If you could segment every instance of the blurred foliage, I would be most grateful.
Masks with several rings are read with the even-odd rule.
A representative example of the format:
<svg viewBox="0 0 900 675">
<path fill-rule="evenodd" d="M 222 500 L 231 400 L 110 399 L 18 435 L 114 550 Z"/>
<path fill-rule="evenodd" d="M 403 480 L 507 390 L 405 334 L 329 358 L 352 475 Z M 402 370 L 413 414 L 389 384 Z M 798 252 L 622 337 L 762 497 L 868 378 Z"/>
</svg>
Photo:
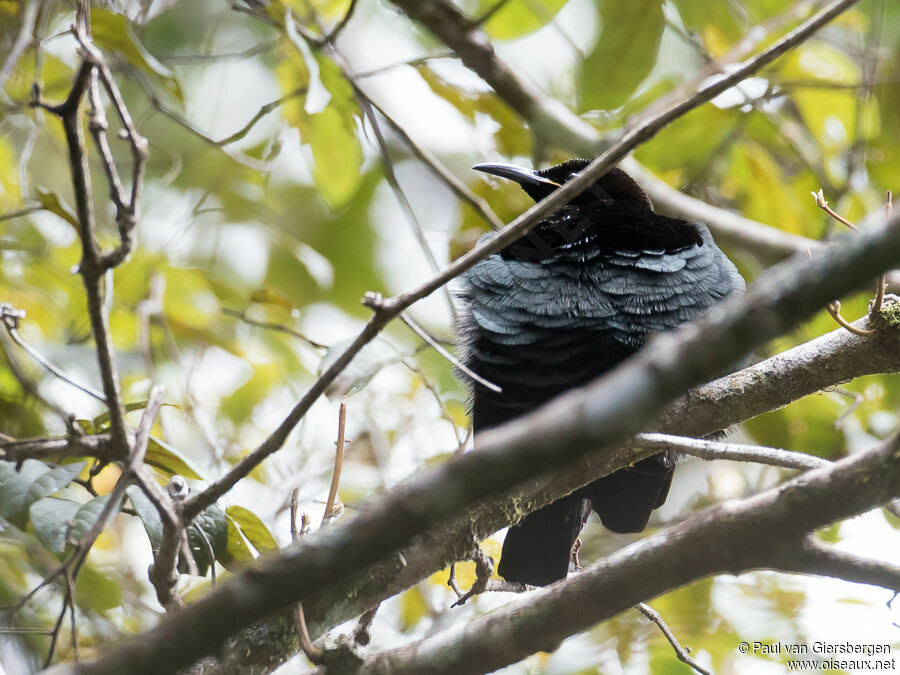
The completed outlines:
<svg viewBox="0 0 900 675">
<path fill-rule="evenodd" d="M 150 151 L 138 245 L 132 258 L 106 279 L 111 329 L 131 423 L 136 423 L 154 380 L 167 385 L 166 403 L 155 425 L 147 459 L 161 484 L 178 474 L 195 486 L 220 475 L 266 437 L 312 380 L 331 347 L 346 343 L 369 312 L 359 302 L 365 291 L 400 292 L 430 271 L 387 181 L 371 122 L 365 121 L 346 72 L 361 74 L 356 82 L 420 144 L 457 174 L 507 222 L 530 202 L 515 186 L 465 170 L 475 162 L 500 158 L 522 164 L 565 155 L 537 146 L 520 116 L 384 0 L 361 0 L 335 46 L 340 58 L 284 34 L 284 11 L 294 10 L 312 35 L 326 33 L 342 20 L 348 0 L 273 0 L 265 5 L 269 26 L 214 0 L 95 2 L 91 27 Z M 819 240 L 838 231 L 808 194 L 822 187 L 834 208 L 854 221 L 878 211 L 900 168 L 900 4 L 866 0 L 749 81 L 671 124 L 634 154 L 653 172 L 689 194 L 785 230 Z M 634 0 L 458 0 L 515 68 L 604 131 L 618 131 L 655 106 L 695 90 L 698 74 L 711 59 L 743 58 L 747 38 L 760 50 L 799 22 L 787 0 Z M 0 85 L 0 300 L 26 312 L 20 331 L 25 340 L 78 382 L 99 387 L 82 283 L 72 272 L 80 257 L 65 143 L 58 121 L 28 104 L 34 83 L 49 102 L 65 98 L 77 64 L 70 3 L 41 3 L 36 26 L 41 46 L 28 45 Z M 348 442 L 338 498 L 346 510 L 425 466 L 445 461 L 466 437 L 465 394 L 447 363 L 401 326 L 393 326 L 348 405 Z M 300 509 L 318 525 L 331 476 L 338 403 L 321 400 L 282 450 L 191 526 L 188 541 L 203 576 L 212 563 L 233 571 L 289 542 L 289 493 L 299 486 Z M 36 586 L 95 520 L 119 474 L 81 461 L 56 465 L 28 461 L 19 468 L 0 462 L 0 603 L 10 603 Z M 701 581 L 653 601 L 680 640 L 720 673 L 755 673 L 762 662 L 735 649 L 741 639 L 816 639 L 808 587 L 786 576 L 756 575 Z M 140 630 L 156 621 L 155 597 L 144 574 L 161 537 L 159 515 L 139 490 L 130 488 L 125 506 L 99 539 L 77 580 L 77 613 L 82 656 L 110 636 Z M 751 420 L 741 431 L 759 443 L 838 458 L 888 434 L 900 401 L 898 378 L 872 375 Z M 101 432 L 109 423 L 100 406 L 42 369 L 4 335 L 0 357 L 0 432 L 19 438 L 66 434 L 65 424 L 41 399 L 74 413 L 84 433 Z M 687 672 L 657 629 L 630 611 L 547 654 L 537 654 L 513 672 Z M 382 120 L 392 163 L 440 264 L 469 250 L 487 226 L 468 205 L 455 206 L 451 196 Z M 453 610 L 446 569 L 383 605 L 375 622 L 374 647 L 394 647 L 454 621 L 472 619 L 502 599 L 485 595 Z M 713 501 L 771 485 L 782 472 L 732 465 L 679 488 L 688 494 L 674 519 Z M 43 591 L 11 620 L 18 629 L 48 629 L 56 621 L 61 586 Z M 88 139 L 100 240 L 112 246 L 117 231 L 101 165 Z M 40 664 L 49 646 L 47 635 L 0 636 L 28 671 Z M 0 64 L 10 53 L 26 3 L 0 0 Z M 836 328 L 825 312 L 766 350 L 772 353 Z M 440 338 L 451 336 L 451 319 L 439 299 L 414 311 Z M 586 532 L 586 562 L 629 541 L 592 526 Z M 107 100 L 113 153 L 128 183 L 129 147 L 116 139 L 118 120 Z M 209 589 L 206 579 L 183 576 L 179 589 L 190 602 Z M 843 300 L 848 318 L 864 314 L 870 293 Z M 748 277 L 761 267 L 743 251 L 729 251 Z M 474 583 L 474 564 L 461 562 L 456 571 L 462 589 Z M 874 610 L 872 597 L 846 590 L 845 596 Z M 72 658 L 69 638 L 59 638 L 58 658 Z M 846 528 L 833 527 L 821 536 L 841 543 Z M 482 545 L 497 560 L 499 538 Z"/>
</svg>

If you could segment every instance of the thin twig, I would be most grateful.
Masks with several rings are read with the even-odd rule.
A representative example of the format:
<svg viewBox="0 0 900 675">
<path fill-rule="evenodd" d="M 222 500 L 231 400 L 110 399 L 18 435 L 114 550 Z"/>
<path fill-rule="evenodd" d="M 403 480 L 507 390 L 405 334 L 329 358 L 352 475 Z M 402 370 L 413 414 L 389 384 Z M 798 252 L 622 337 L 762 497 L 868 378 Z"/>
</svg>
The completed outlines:
<svg viewBox="0 0 900 675">
<path fill-rule="evenodd" d="M 509 4 L 509 0 L 498 0 L 494 4 L 479 17 L 472 20 L 473 24 L 477 26 L 482 26 L 494 16 L 499 11 L 505 6 Z"/>
<path fill-rule="evenodd" d="M 324 527 L 334 516 L 334 510 L 340 479 L 342 469 L 345 438 L 346 406 L 346 401 L 341 401 L 339 410 L 338 433 L 336 444 L 335 457 L 332 479 L 323 517 L 320 527 Z"/>
<path fill-rule="evenodd" d="M 826 309 L 836 322 L 843 327 L 853 333 L 862 336 L 871 335 L 876 331 L 863 329 L 855 327 L 842 316 L 840 312 L 841 303 L 836 300 L 826 305 Z M 859 232 L 859 228 L 830 208 L 824 196 L 823 190 L 821 189 L 817 192 L 811 192 L 814 198 L 818 207 L 824 211 L 830 216 L 855 232 Z M 879 296 L 883 299 L 885 283 L 885 276 L 882 275 L 878 278 L 876 290 L 876 300 Z M 878 303 L 879 309 L 881 303 L 879 299 Z"/>
<path fill-rule="evenodd" d="M 332 44 L 351 19 L 357 6 L 357 0 L 350 0 L 350 3 L 342 18 L 340 20 L 330 32 L 322 38 L 321 45 L 325 45 Z"/>
<path fill-rule="evenodd" d="M 248 317 L 246 312 L 224 308 L 222 310 L 223 314 L 237 318 L 243 322 L 252 325 L 285 333 L 301 340 L 317 350 L 327 350 L 328 346 L 315 341 L 303 334 L 287 326 L 280 324 L 252 319 Z"/>
<path fill-rule="evenodd" d="M 32 103 L 60 117 L 67 142 L 82 252 L 82 257 L 79 267 L 86 293 L 92 334 L 95 342 L 105 401 L 110 414 L 110 429 L 114 442 L 124 449 L 131 447 L 125 421 L 125 414 L 120 391 L 120 386 L 109 329 L 108 313 L 101 290 L 101 281 L 108 267 L 95 237 L 93 194 L 80 117 L 81 103 L 96 65 L 88 51 L 83 57 L 69 94 L 61 104 L 51 105 L 38 100 Z M 88 38 L 77 30 L 76 35 L 83 44 L 88 45 Z M 136 203 L 139 192 L 136 182 L 132 203 Z"/>
<path fill-rule="evenodd" d="M 19 323 L 25 316 L 24 310 L 19 310 L 6 303 L 0 303 L 0 320 L 12 340 L 50 373 L 54 376 L 102 403 L 107 404 L 106 398 L 99 392 L 87 386 L 80 384 L 55 366 L 38 351 L 23 339 L 18 331 Z"/>
<path fill-rule="evenodd" d="M 385 119 L 392 130 L 408 148 L 414 156 L 426 165 L 438 179 L 442 181 L 457 197 L 472 207 L 478 215 L 482 217 L 492 229 L 499 230 L 503 228 L 504 224 L 488 205 L 486 201 L 470 190 L 466 184 L 457 177 L 435 156 L 429 151 L 415 142 L 401 125 L 382 108 L 369 97 L 355 82 L 355 78 L 345 73 L 353 86 L 355 94 L 358 99 L 366 101 L 379 115 Z"/>
<path fill-rule="evenodd" d="M 302 650 L 312 664 L 320 665 L 324 662 L 322 650 L 314 644 L 310 637 L 306 622 L 302 603 L 297 603 L 295 617 L 296 630 L 300 645 Z"/>
<path fill-rule="evenodd" d="M 408 312 L 401 312 L 400 319 L 418 336 L 423 340 L 439 354 L 456 368 L 478 383 L 495 392 L 502 393 L 502 388 L 479 375 L 458 360 L 450 353 L 419 324 L 410 316 Z"/>
<path fill-rule="evenodd" d="M 639 603 L 636 608 L 653 623 L 657 625 L 675 652 L 678 659 L 683 662 L 702 675 L 711 675 L 711 671 L 698 664 L 690 655 L 690 649 L 681 646 L 674 634 L 659 614 L 653 609 L 645 603 Z"/>
<path fill-rule="evenodd" d="M 836 431 L 842 429 L 845 422 L 859 407 L 864 402 L 865 398 L 862 394 L 845 389 L 841 387 L 835 387 L 829 390 L 839 395 L 850 399 L 850 403 L 844 411 L 838 416 L 833 424 L 833 427 Z"/>
<path fill-rule="evenodd" d="M 355 73 L 354 77 L 358 80 L 378 75 L 393 69 L 406 66 L 411 67 L 415 67 L 426 64 L 433 60 L 444 59 L 459 59 L 459 57 L 454 51 L 447 51 L 438 53 L 425 55 L 406 60 L 393 63 L 368 70 Z"/>
<path fill-rule="evenodd" d="M 0 215 L 0 222 L 6 221 L 31 214 L 38 211 L 44 210 L 44 205 L 33 205 L 31 206 L 27 206 L 21 209 L 1 214 Z"/>
<path fill-rule="evenodd" d="M 870 313 L 876 314 L 880 312 L 883 304 L 886 287 L 886 280 L 883 274 L 877 282 L 876 294 L 871 307 Z M 892 191 L 887 189 L 885 201 L 885 217 L 889 219 L 892 215 Z"/>
<path fill-rule="evenodd" d="M 440 267 L 428 242 L 423 229 L 410 203 L 397 178 L 389 151 L 376 116 L 371 106 L 366 99 L 357 97 L 357 100 L 365 115 L 369 119 L 376 141 L 381 158 L 385 176 L 397 200 L 406 216 L 411 229 L 433 273 L 440 272 Z M 442 291 L 454 325 L 457 320 L 456 309 L 449 290 L 445 285 Z"/>
</svg>

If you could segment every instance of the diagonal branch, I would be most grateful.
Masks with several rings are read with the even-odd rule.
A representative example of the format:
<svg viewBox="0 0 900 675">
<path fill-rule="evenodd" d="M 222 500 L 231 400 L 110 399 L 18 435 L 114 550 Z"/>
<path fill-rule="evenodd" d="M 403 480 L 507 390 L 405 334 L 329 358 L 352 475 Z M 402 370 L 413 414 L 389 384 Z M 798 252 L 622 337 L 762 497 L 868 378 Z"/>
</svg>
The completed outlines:
<svg viewBox="0 0 900 675">
<path fill-rule="evenodd" d="M 577 176 L 526 211 L 501 231 L 458 258 L 441 272 L 413 289 L 387 300 L 376 294 L 369 294 L 363 302 L 374 310 L 374 315 L 356 338 L 318 379 L 296 405 L 278 428 L 257 448 L 245 457 L 225 475 L 185 503 L 185 517 L 189 521 L 227 492 L 261 462 L 282 447 L 288 436 L 312 405 L 363 347 L 378 335 L 387 324 L 415 302 L 429 295 L 489 255 L 499 251 L 532 229 L 545 216 L 560 207 L 591 184 L 631 150 L 652 137 L 664 126 L 749 76 L 807 38 L 819 28 L 859 0 L 838 0 L 758 55 L 738 67 L 729 75 L 706 85 L 686 99 L 639 124 L 594 161 Z M 418 3 L 397 0 L 413 17 L 420 9 L 430 16 L 428 8 L 445 7 L 440 12 L 456 12 L 437 0 Z"/>
<path fill-rule="evenodd" d="M 829 575 L 900 590 L 900 569 L 895 565 L 865 561 L 806 540 L 806 533 L 835 521 L 869 510 L 897 495 L 900 484 L 900 436 L 895 435 L 880 445 L 760 494 L 708 508 L 676 526 L 670 527 L 619 551 L 568 579 L 477 619 L 405 647 L 374 656 L 357 671 L 361 675 L 413 672 L 461 675 L 488 672 L 516 662 L 537 651 L 553 651 L 563 639 L 611 617 L 639 603 L 700 578 L 721 573 L 739 574 L 754 569 L 785 569 Z"/>
<path fill-rule="evenodd" d="M 217 648 L 228 635 L 284 607 L 328 590 L 386 557 L 472 505 L 625 438 L 656 418 L 665 406 L 684 391 L 725 370 L 754 347 L 793 328 L 830 298 L 859 286 L 897 262 L 900 251 L 900 215 L 868 232 L 830 244 L 823 255 L 778 266 L 761 276 L 745 296 L 728 301 L 702 321 L 656 338 L 640 353 L 595 382 L 564 395 L 524 417 L 481 435 L 481 449 L 425 472 L 369 504 L 355 519 L 306 538 L 301 546 L 274 557 L 230 581 L 145 634 L 125 643 L 90 666 L 83 666 L 86 672 L 157 672 L 161 663 L 174 670 Z M 857 508 L 852 500 L 833 500 L 829 494 L 830 509 L 816 510 L 816 517 L 839 517 L 833 506 L 838 503 L 850 513 Z M 871 486 L 880 486 L 891 473 L 886 470 L 873 477 Z M 879 504 L 894 495 L 879 495 Z M 807 524 L 798 517 L 798 527 Z"/>
</svg>

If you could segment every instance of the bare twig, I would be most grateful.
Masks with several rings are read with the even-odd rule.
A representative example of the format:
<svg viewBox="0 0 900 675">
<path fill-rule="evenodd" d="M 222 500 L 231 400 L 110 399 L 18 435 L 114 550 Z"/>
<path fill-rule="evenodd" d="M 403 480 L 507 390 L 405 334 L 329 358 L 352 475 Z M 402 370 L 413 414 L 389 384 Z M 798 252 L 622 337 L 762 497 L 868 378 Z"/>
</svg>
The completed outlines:
<svg viewBox="0 0 900 675">
<path fill-rule="evenodd" d="M 308 630 L 303 609 L 302 603 L 297 603 L 295 614 L 296 630 L 300 645 L 302 650 L 312 664 L 320 665 L 324 662 L 323 655 L 323 651 L 312 642 Z"/>
<path fill-rule="evenodd" d="M 832 427 L 836 430 L 841 429 L 846 421 L 860 406 L 864 402 L 865 398 L 862 394 L 845 389 L 841 387 L 835 387 L 829 390 L 839 395 L 850 399 L 850 403 L 847 407 L 835 420 Z"/>
<path fill-rule="evenodd" d="M 859 335 L 871 335 L 873 331 L 868 331 L 854 327 L 841 315 L 840 310 L 841 305 L 839 301 L 835 300 L 826 305 L 826 309 L 838 324 L 850 331 Z M 817 192 L 812 193 L 818 207 L 827 213 L 827 214 L 855 232 L 859 232 L 859 228 L 830 208 L 824 196 L 823 190 L 821 189 Z M 877 305 L 880 311 L 881 301 L 883 298 L 885 283 L 885 276 L 882 275 L 878 278 L 876 290 L 876 297 Z M 873 312 L 875 305 L 873 302 Z"/>
<path fill-rule="evenodd" d="M 394 120 L 386 111 L 371 99 L 355 82 L 355 78 L 351 74 L 346 74 L 354 88 L 355 95 L 374 109 L 387 122 L 391 129 L 417 159 L 427 166 L 437 178 L 443 182 L 459 199 L 468 204 L 486 221 L 493 230 L 503 229 L 503 223 L 492 210 L 486 201 L 470 190 L 466 184 L 457 177 L 435 156 L 429 151 L 415 142 L 401 125 Z"/>
<path fill-rule="evenodd" d="M 346 405 L 346 401 L 341 401 L 339 410 L 338 433 L 336 444 L 335 458 L 331 483 L 327 500 L 325 506 L 321 527 L 327 525 L 334 516 L 334 512 L 343 461 L 343 454 L 345 439 Z"/>
<path fill-rule="evenodd" d="M 350 0 L 350 3 L 343 16 L 335 26 L 330 30 L 328 34 L 323 37 L 320 44 L 323 45 L 327 45 L 333 43 L 341 32 L 349 22 L 353 15 L 357 5 L 357 0 Z"/>
<path fill-rule="evenodd" d="M 101 53 L 93 44 L 85 32 L 76 30 L 75 36 L 81 48 L 84 60 L 91 62 L 95 69 L 91 76 L 90 94 L 91 112 L 89 128 L 98 146 L 110 186 L 111 198 L 117 209 L 116 219 L 119 231 L 120 241 L 119 247 L 102 256 L 102 266 L 106 269 L 114 268 L 127 259 L 134 247 L 134 232 L 139 219 L 143 179 L 148 153 L 148 142 L 137 130 L 113 77 Z M 106 136 L 108 126 L 100 98 L 97 78 L 102 82 L 122 125 L 124 136 L 129 142 L 133 161 L 131 190 L 127 196 L 118 176 Z"/>
<path fill-rule="evenodd" d="M 427 240 L 423 229 L 405 193 L 399 183 L 389 151 L 376 116 L 371 106 L 366 99 L 358 97 L 358 102 L 369 121 L 373 130 L 381 158 L 385 176 L 398 202 L 406 215 L 410 227 L 433 273 L 439 272 L 440 267 Z M 457 317 L 454 303 L 448 288 L 444 286 L 443 293 L 454 325 Z"/>
<path fill-rule="evenodd" d="M 76 579 L 94 543 L 109 521 L 119 510 L 127 487 L 135 480 L 142 466 L 153 421 L 162 403 L 162 388 L 154 387 L 151 391 L 147 406 L 144 412 L 135 436 L 134 449 L 127 465 L 117 481 L 99 515 L 85 535 L 75 545 L 70 555 L 34 589 L 12 606 L 12 611 L 17 611 L 41 589 L 63 574 L 71 575 L 72 580 Z M 63 610 L 59 616 L 55 635 L 64 616 L 66 603 L 74 599 L 67 590 Z M 47 658 L 47 663 L 51 661 L 56 639 L 51 642 L 51 651 Z"/>
<path fill-rule="evenodd" d="M 288 326 L 280 324 L 252 319 L 245 312 L 224 308 L 222 313 L 240 319 L 242 322 L 260 327 L 285 333 L 301 340 L 315 349 L 320 350 L 328 349 L 327 345 L 322 344 L 315 341 L 293 329 Z"/>
<path fill-rule="evenodd" d="M 493 561 L 480 547 L 476 546 L 471 558 L 475 564 L 476 579 L 469 591 L 464 594 L 461 594 L 455 579 L 455 565 L 451 567 L 451 575 L 448 584 L 459 597 L 452 607 L 460 606 L 464 604 L 472 597 L 485 592 L 494 568 Z"/>
<path fill-rule="evenodd" d="M 761 446 L 730 443 L 656 433 L 644 433 L 637 435 L 626 443 L 640 447 L 659 451 L 674 451 L 707 460 L 728 460 L 754 463 L 805 471 L 828 465 L 830 461 L 814 455 Z"/>
<path fill-rule="evenodd" d="M 870 312 L 876 314 L 880 312 L 883 304 L 886 287 L 886 281 L 885 276 L 881 276 L 877 283 L 876 294 L 871 307 Z M 887 189 L 885 201 L 885 217 L 889 219 L 892 215 L 892 191 Z"/>
<path fill-rule="evenodd" d="M 82 258 L 79 269 L 86 292 L 92 333 L 94 337 L 103 386 L 104 398 L 110 414 L 110 428 L 113 440 L 123 448 L 131 448 L 126 425 L 112 343 L 109 333 L 108 315 L 101 289 L 101 280 L 108 267 L 95 237 L 94 207 L 89 170 L 80 121 L 80 111 L 82 99 L 97 65 L 87 51 L 79 67 L 69 94 L 63 104 L 49 105 L 38 100 L 33 103 L 60 117 L 62 122 L 68 148 L 82 251 Z M 79 40 L 88 45 L 88 40 L 82 32 Z M 133 204 L 139 192 L 139 187 L 134 187 Z"/>
<path fill-rule="evenodd" d="M 494 4 L 480 16 L 474 19 L 473 20 L 473 25 L 482 26 L 494 16 L 499 11 L 505 6 L 509 4 L 509 0 L 496 0 L 495 4 Z"/>
<path fill-rule="evenodd" d="M 0 214 L 0 222 L 9 220 L 28 215 L 37 211 L 45 210 L 42 205 L 34 205 L 30 206 L 27 206 L 21 209 Z"/>
<path fill-rule="evenodd" d="M 294 487 L 291 492 L 289 511 L 289 517 L 291 541 L 296 542 L 302 534 L 302 530 L 298 530 L 296 520 L 298 505 L 299 487 Z"/>
<path fill-rule="evenodd" d="M 410 316 L 408 312 L 402 312 L 400 315 L 401 320 L 418 336 L 430 346 L 439 354 L 456 368 L 474 380 L 492 391 L 500 393 L 502 390 L 499 386 L 487 380 L 473 371 L 450 353 L 419 324 Z"/>
<path fill-rule="evenodd" d="M 87 386 L 80 384 L 55 366 L 38 351 L 23 339 L 18 331 L 20 321 L 25 317 L 25 311 L 17 309 L 6 303 L 0 303 L 0 319 L 10 338 L 36 361 L 54 376 L 102 403 L 106 404 L 106 399 L 102 394 Z"/>
<path fill-rule="evenodd" d="M 657 625 L 675 652 L 678 659 L 683 662 L 702 675 L 711 675 L 711 671 L 698 664 L 690 655 L 690 649 L 681 646 L 674 634 L 659 614 L 653 609 L 645 603 L 639 603 L 636 608 L 647 618 L 653 623 Z"/>
<path fill-rule="evenodd" d="M 411 67 L 415 67 L 426 64 L 433 60 L 442 59 L 459 59 L 458 55 L 454 51 L 449 51 L 425 55 L 375 68 L 366 71 L 356 72 L 354 76 L 356 80 L 372 77 L 393 69 L 405 66 Z"/>
</svg>

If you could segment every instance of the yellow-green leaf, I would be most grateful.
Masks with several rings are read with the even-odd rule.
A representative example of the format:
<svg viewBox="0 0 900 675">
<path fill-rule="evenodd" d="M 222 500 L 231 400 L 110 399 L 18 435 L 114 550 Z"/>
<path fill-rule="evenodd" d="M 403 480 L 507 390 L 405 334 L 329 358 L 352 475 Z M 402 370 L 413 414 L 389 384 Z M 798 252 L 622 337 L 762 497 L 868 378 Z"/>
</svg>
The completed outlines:
<svg viewBox="0 0 900 675">
<path fill-rule="evenodd" d="M 58 216 L 73 226 L 78 232 L 79 228 L 79 223 L 76 217 L 54 192 L 42 187 L 37 187 L 38 200 L 44 209 Z"/>
<path fill-rule="evenodd" d="M 134 32 L 128 18 L 121 14 L 96 7 L 91 10 L 91 28 L 94 41 L 103 49 L 116 51 L 133 66 L 141 70 L 164 86 L 167 91 L 180 101 L 184 100 L 181 87 L 173 72 L 154 57 L 141 43 Z"/>
<path fill-rule="evenodd" d="M 665 25 L 661 0 L 633 0 L 627 3 L 616 0 L 601 0 L 600 7 L 602 29 L 595 48 L 586 58 L 583 65 L 582 82 L 582 109 L 614 109 L 626 102 L 650 72 L 655 64 Z"/>
<path fill-rule="evenodd" d="M 240 506 L 231 506 L 226 509 L 226 513 L 237 525 L 245 537 L 260 553 L 279 550 L 280 546 L 267 527 L 257 515 L 248 509 Z"/>
<path fill-rule="evenodd" d="M 514 0 L 507 2 L 500 0 L 480 0 L 475 17 L 481 17 L 498 5 L 498 1 L 502 6 L 496 11 L 491 13 L 490 17 L 483 25 L 484 30 L 493 38 L 503 40 L 519 38 L 529 34 L 541 28 L 551 21 L 568 0 Z"/>
<path fill-rule="evenodd" d="M 348 123 L 346 118 L 334 105 L 329 105 L 321 112 L 309 116 L 310 135 L 307 139 L 311 148 L 315 164 L 313 174 L 321 195 L 332 208 L 339 208 L 345 205 L 355 193 L 360 184 L 363 156 L 361 146 L 356 134 L 356 128 Z"/>
<path fill-rule="evenodd" d="M 189 479 L 202 480 L 203 478 L 193 461 L 160 439 L 151 436 L 145 458 L 145 462 L 161 470 L 168 475 L 179 475 Z"/>
</svg>

